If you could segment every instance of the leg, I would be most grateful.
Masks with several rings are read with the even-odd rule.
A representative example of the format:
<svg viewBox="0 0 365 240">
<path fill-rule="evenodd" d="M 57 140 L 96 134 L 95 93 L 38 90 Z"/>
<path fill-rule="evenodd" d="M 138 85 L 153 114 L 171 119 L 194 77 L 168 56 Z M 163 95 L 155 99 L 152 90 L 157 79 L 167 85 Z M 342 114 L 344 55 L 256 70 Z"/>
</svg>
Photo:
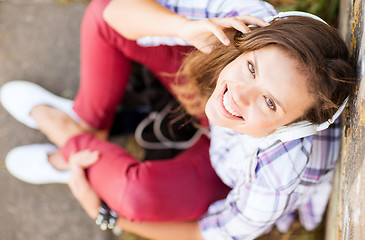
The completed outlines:
<svg viewBox="0 0 365 240">
<path fill-rule="evenodd" d="M 131 60 L 124 56 L 122 52 L 114 46 L 113 40 L 114 32 L 106 24 L 102 18 L 102 11 L 110 0 L 94 0 L 89 5 L 84 15 L 81 27 L 81 48 L 80 57 L 81 59 L 80 68 L 81 75 L 79 91 L 74 101 L 74 110 L 82 120 L 80 126 L 86 131 L 102 139 L 107 139 L 108 131 L 112 123 L 117 105 L 119 104 L 127 85 L 131 67 Z M 67 170 L 68 164 L 59 152 L 49 155 L 49 161 L 56 169 L 63 170 Z M 38 122 L 43 118 L 42 114 L 38 118 Z"/>
<path fill-rule="evenodd" d="M 208 153 L 209 141 L 206 137 L 202 137 L 194 146 L 172 159 L 168 160 L 138 162 L 121 148 L 108 142 L 97 139 L 87 133 L 73 138 L 66 145 L 63 151 L 66 159 L 70 153 L 87 149 L 99 151 L 100 157 L 97 163 L 88 169 L 88 177 L 91 184 L 104 201 L 122 216 L 131 220 L 140 221 L 162 221 L 189 220 L 199 218 L 207 209 L 212 202 L 224 198 L 230 189 L 223 184 L 211 166 Z"/>
<path fill-rule="evenodd" d="M 170 161 L 159 161 L 140 163 L 121 148 L 112 144 L 96 138 L 89 134 L 81 134 L 68 141 L 62 151 L 67 160 L 70 152 L 77 152 L 85 149 L 96 150 L 100 152 L 100 160 L 88 170 L 88 174 L 90 182 L 98 193 L 110 206 L 129 219 L 158 221 L 195 219 L 202 215 L 213 201 L 224 198 L 229 190 L 219 179 L 210 165 L 208 152 L 209 140 L 203 137 L 194 147 L 189 149 Z M 100 10 L 108 1 L 94 0 L 90 5 L 85 15 L 83 24 L 81 78 L 80 90 L 76 99 L 74 108 L 81 118 L 93 127 L 99 129 L 109 129 L 115 109 L 123 94 L 130 69 L 130 60 L 124 56 L 131 58 L 142 53 L 150 53 L 149 57 L 145 55 L 139 59 L 133 59 L 145 64 L 154 72 L 164 76 L 163 72 L 175 73 L 179 65 L 174 65 L 175 70 L 169 69 L 163 63 L 170 60 L 169 54 L 176 54 L 182 60 L 183 53 L 169 47 L 147 48 L 141 48 L 134 43 L 116 35 L 102 20 Z M 163 78 L 166 86 L 170 88 L 174 76 Z M 133 50 L 141 50 L 137 54 Z M 88 38 L 90 42 L 84 43 Z M 161 48 L 167 50 L 160 52 Z M 133 44 L 134 48 L 130 48 Z"/>
<path fill-rule="evenodd" d="M 128 82 L 131 69 L 131 62 L 136 61 L 148 67 L 162 82 L 167 88 L 171 90 L 171 86 L 175 81 L 174 75 L 178 70 L 185 55 L 192 48 L 188 47 L 171 47 L 167 46 L 151 47 L 141 47 L 137 45 L 135 41 L 130 41 L 126 39 L 113 30 L 103 19 L 102 12 L 110 0 L 93 0 L 89 5 L 84 16 L 81 28 L 81 73 L 80 88 L 74 103 L 74 109 L 81 118 L 92 128 L 105 130 L 109 129 L 112 123 L 117 105 L 120 103 Z"/>
<path fill-rule="evenodd" d="M 167 221 L 196 219 L 204 213 L 212 202 L 224 198 L 230 189 L 222 183 L 210 164 L 209 151 L 209 140 L 204 136 L 193 146 L 172 159 L 166 160 L 139 162 L 120 147 L 104 140 L 99 139 L 88 133 L 80 133 L 80 129 L 74 121 L 61 111 L 45 106 L 38 106 L 32 111 L 32 115 L 41 129 L 50 139 L 54 139 L 54 135 L 59 139 L 69 139 L 61 149 L 66 160 L 71 153 L 78 152 L 86 149 L 99 152 L 99 159 L 96 164 L 90 167 L 87 172 L 90 183 L 101 198 L 105 200 L 111 208 L 115 210 L 122 216 L 131 220 L 142 221 Z M 62 146 L 64 142 L 58 142 Z"/>
<path fill-rule="evenodd" d="M 117 211 L 120 215 L 129 219 L 139 221 L 158 221 L 191 220 L 201 216 L 212 202 L 224 198 L 230 189 L 223 184 L 210 165 L 209 151 L 209 140 L 204 136 L 193 146 L 172 159 L 166 160 L 139 162 L 120 147 L 104 140 L 99 139 L 88 133 L 80 133 L 80 129 L 74 121 L 61 111 L 45 106 L 38 106 L 32 111 L 32 115 L 41 129 L 50 139 L 54 139 L 54 135 L 59 139 L 69 139 L 61 149 L 66 160 L 71 153 L 78 152 L 86 149 L 99 152 L 99 161 L 88 169 L 88 177 L 91 184 L 100 197 L 106 201 L 110 207 Z M 65 143 L 60 142 L 60 147 Z"/>
<path fill-rule="evenodd" d="M 223 185 L 210 166 L 208 152 L 208 140 L 204 139 L 199 142 L 196 147 L 188 150 L 170 161 L 159 161 L 140 163 L 133 158 L 121 148 L 99 140 L 85 134 L 73 142 L 72 139 L 63 150 L 81 151 L 80 144 L 86 149 L 99 150 L 101 156 L 100 161 L 87 172 L 90 182 L 98 193 L 111 207 L 116 209 L 122 215 L 130 219 L 141 220 L 160 220 L 191 219 L 196 218 L 205 212 L 211 202 L 224 197 L 228 189 Z M 186 52 L 192 49 L 188 47 L 171 47 L 165 46 L 144 48 L 139 46 L 134 42 L 126 40 L 107 25 L 102 18 L 102 11 L 108 1 L 94 0 L 90 5 L 84 17 L 82 34 L 81 71 L 82 72 L 80 90 L 75 101 L 75 111 L 87 122 L 95 128 L 106 129 L 110 127 L 115 109 L 121 98 L 125 89 L 130 71 L 130 60 L 136 61 L 148 67 L 170 91 L 175 80 L 175 75 Z M 104 62 L 102 67 L 99 61 Z"/>
<path fill-rule="evenodd" d="M 97 163 L 88 169 L 89 181 L 97 193 L 115 210 L 121 215 L 129 219 L 139 221 L 158 221 L 191 220 L 201 216 L 212 202 L 224 198 L 230 189 L 223 184 L 211 166 L 208 153 L 209 141 L 206 137 L 202 137 L 194 146 L 172 159 L 168 160 L 153 161 L 141 163 L 132 157 L 122 148 L 104 140 L 99 139 L 88 133 L 82 133 L 82 130 L 74 120 L 64 113 L 56 109 L 42 105 L 34 108 L 31 114 L 42 132 L 46 134 L 49 139 L 56 139 L 56 143 L 61 147 L 63 154 L 66 160 L 71 153 L 78 152 L 86 149 L 99 152 L 99 159 Z"/>
<path fill-rule="evenodd" d="M 38 126 L 40 131 L 46 135 L 49 139 L 51 141 L 59 147 L 63 146 L 67 140 L 73 136 L 84 132 L 84 129 L 72 119 L 68 115 L 61 111 L 52 107 L 45 105 L 36 105 L 32 110 L 29 115 L 34 119 Z M 48 161 L 55 169 L 60 170 L 69 170 L 69 166 L 68 162 L 64 159 L 60 151 L 57 151 L 48 155 Z"/>
<path fill-rule="evenodd" d="M 102 18 L 102 12 L 109 0 L 94 0 L 89 5 L 84 15 L 81 27 L 81 40 L 80 87 L 74 102 L 74 109 L 81 118 L 90 128 L 108 130 L 112 123 L 114 116 L 116 107 L 120 102 L 127 85 L 131 68 L 131 61 L 123 55 L 121 51 L 114 46 L 113 32 L 106 25 Z"/>
</svg>

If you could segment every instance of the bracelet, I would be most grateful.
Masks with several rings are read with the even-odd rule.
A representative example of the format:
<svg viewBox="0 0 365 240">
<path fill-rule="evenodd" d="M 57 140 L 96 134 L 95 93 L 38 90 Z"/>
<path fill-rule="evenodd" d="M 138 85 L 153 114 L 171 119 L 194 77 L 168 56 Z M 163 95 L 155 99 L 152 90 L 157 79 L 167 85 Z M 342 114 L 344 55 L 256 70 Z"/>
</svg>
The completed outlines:
<svg viewBox="0 0 365 240">
<path fill-rule="evenodd" d="M 99 210 L 99 214 L 96 219 L 95 221 L 98 226 L 100 226 L 101 230 L 105 231 L 105 230 L 109 229 L 113 229 L 115 226 L 116 222 L 118 218 L 118 214 L 114 211 L 110 209 L 104 201 L 102 201 L 101 205 L 98 210 Z"/>
</svg>

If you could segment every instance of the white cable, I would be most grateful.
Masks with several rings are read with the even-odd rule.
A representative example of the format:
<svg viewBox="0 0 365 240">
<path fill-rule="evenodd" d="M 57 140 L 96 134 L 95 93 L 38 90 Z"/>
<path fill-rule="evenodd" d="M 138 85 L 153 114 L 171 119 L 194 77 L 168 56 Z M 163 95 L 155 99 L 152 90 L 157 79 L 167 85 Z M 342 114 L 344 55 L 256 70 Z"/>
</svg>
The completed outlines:
<svg viewBox="0 0 365 240">
<path fill-rule="evenodd" d="M 156 150 L 161 149 L 170 149 L 168 148 L 177 149 L 186 149 L 194 145 L 200 138 L 205 133 L 209 138 L 209 133 L 204 129 L 198 129 L 194 135 L 189 140 L 185 141 L 174 141 L 169 139 L 165 137 L 161 131 L 161 125 L 163 120 L 171 110 L 173 106 L 173 101 L 170 101 L 160 113 L 156 112 L 151 112 L 137 127 L 135 133 L 135 138 L 138 144 L 143 147 L 147 149 L 152 149 Z M 153 127 L 153 131 L 156 137 L 159 142 L 150 142 L 143 139 L 142 135 L 145 128 L 154 120 Z"/>
</svg>

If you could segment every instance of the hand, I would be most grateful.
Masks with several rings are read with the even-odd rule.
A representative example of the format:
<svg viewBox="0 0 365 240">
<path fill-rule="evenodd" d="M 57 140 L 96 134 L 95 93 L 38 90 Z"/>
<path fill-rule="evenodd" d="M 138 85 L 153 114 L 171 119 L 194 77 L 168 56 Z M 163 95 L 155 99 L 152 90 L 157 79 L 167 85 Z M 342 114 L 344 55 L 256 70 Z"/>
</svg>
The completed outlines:
<svg viewBox="0 0 365 240">
<path fill-rule="evenodd" d="M 71 166 L 71 177 L 68 185 L 71 191 L 80 204 L 91 218 L 95 220 L 98 215 L 98 209 L 101 203 L 101 200 L 89 183 L 86 176 L 84 169 L 92 165 L 97 161 L 99 157 L 99 153 L 96 151 L 92 152 L 89 150 L 85 150 L 71 155 L 69 159 Z"/>
<path fill-rule="evenodd" d="M 210 53 L 217 39 L 225 45 L 227 46 L 231 43 L 228 38 L 224 32 L 224 29 L 233 28 L 241 32 L 245 33 L 251 31 L 246 25 L 255 25 L 260 27 L 264 27 L 270 24 L 259 18 L 248 15 L 243 15 L 238 17 L 216 18 L 197 20 L 192 20 L 188 21 L 184 24 L 179 32 L 179 37 L 189 42 L 193 45 L 199 50 L 205 53 Z"/>
</svg>

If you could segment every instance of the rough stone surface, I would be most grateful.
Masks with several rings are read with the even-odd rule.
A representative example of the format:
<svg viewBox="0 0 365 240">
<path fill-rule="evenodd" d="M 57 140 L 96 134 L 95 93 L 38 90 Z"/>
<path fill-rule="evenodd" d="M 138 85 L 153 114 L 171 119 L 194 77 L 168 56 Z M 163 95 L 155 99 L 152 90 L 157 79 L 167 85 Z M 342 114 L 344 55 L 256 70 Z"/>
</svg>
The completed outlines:
<svg viewBox="0 0 365 240">
<path fill-rule="evenodd" d="M 345 113 L 345 127 L 343 137 L 341 160 L 338 166 L 335 179 L 335 183 L 328 213 L 326 239 L 331 240 L 339 239 L 346 240 L 361 240 L 365 238 L 365 204 L 364 200 L 365 192 L 364 188 L 365 180 L 365 168 L 364 164 L 365 154 L 365 93 L 364 84 L 365 70 L 364 66 L 365 61 L 364 14 L 364 0 L 341 0 L 340 27 L 341 32 L 351 51 L 357 65 L 358 81 L 358 88 L 355 96 L 350 103 L 349 107 Z"/>
</svg>

